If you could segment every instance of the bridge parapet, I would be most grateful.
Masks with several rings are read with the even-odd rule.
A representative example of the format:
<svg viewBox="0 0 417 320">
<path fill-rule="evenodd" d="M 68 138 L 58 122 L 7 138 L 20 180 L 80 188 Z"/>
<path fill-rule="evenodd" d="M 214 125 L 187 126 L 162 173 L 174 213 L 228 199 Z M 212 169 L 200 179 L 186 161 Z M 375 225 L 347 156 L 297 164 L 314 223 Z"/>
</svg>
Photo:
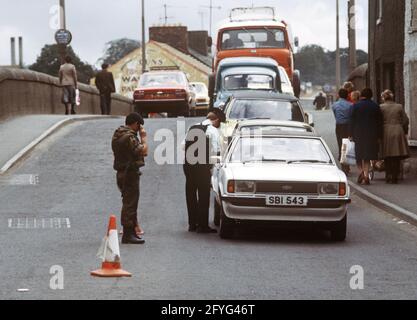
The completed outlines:
<svg viewBox="0 0 417 320">
<path fill-rule="evenodd" d="M 14 68 L 8 68 L 0 67 L 0 119 L 26 114 L 60 114 L 64 113 L 64 108 L 61 102 L 62 90 L 59 84 L 59 79 L 45 74 L 29 70 Z M 77 113 L 82 114 L 101 114 L 99 91 L 93 86 L 82 84 L 79 83 L 81 105 L 77 107 Z M 112 102 L 112 115 L 126 115 L 133 111 L 133 104 L 132 100 L 121 95 L 114 94 Z"/>
</svg>

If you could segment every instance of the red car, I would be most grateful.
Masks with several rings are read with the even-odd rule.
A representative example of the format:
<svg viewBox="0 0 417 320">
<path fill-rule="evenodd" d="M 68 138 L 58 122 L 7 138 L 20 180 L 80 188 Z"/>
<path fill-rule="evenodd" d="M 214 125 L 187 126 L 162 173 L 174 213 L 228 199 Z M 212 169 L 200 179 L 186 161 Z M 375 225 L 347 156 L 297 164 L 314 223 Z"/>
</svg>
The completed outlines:
<svg viewBox="0 0 417 320">
<path fill-rule="evenodd" d="M 135 111 L 141 114 L 142 116 L 147 117 L 149 113 L 160 113 L 167 112 L 169 117 L 182 116 L 189 116 L 195 102 L 195 95 L 191 89 L 189 82 L 185 74 L 181 71 L 177 70 L 174 71 L 162 70 L 145 72 L 140 79 L 138 88 L 135 90 L 134 95 Z"/>
</svg>

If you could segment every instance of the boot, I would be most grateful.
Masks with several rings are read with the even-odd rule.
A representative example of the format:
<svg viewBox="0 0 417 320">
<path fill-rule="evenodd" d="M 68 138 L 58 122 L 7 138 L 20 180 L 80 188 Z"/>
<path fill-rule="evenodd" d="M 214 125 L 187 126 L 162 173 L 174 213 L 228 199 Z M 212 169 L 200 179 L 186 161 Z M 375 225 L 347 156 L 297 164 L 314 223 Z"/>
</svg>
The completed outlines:
<svg viewBox="0 0 417 320">
<path fill-rule="evenodd" d="M 145 242 L 145 240 L 137 236 L 134 229 L 135 228 L 123 227 L 123 233 L 122 240 L 122 244 L 144 244 Z"/>
</svg>

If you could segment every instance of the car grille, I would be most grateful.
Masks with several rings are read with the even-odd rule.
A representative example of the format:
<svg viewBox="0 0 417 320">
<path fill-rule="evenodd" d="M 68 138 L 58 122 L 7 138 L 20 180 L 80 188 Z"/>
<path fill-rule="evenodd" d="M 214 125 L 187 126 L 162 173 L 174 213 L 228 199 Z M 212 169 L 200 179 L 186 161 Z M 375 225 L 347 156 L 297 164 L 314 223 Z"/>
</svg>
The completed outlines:
<svg viewBox="0 0 417 320">
<path fill-rule="evenodd" d="M 290 194 L 314 194 L 314 195 L 318 194 L 318 188 L 317 183 L 296 183 L 290 182 L 292 183 L 278 182 L 258 182 L 256 186 L 256 193 L 267 193 Z"/>
</svg>

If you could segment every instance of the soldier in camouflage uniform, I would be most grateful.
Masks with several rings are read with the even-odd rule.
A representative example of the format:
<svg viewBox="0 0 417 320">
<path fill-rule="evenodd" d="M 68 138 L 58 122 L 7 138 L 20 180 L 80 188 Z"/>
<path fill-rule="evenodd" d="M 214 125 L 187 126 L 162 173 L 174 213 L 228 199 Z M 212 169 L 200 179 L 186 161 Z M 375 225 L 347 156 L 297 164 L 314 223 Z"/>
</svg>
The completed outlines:
<svg viewBox="0 0 417 320">
<path fill-rule="evenodd" d="M 115 131 L 112 140 L 112 148 L 114 155 L 114 168 L 117 172 L 117 185 L 121 192 L 123 200 L 123 205 L 121 215 L 121 223 L 123 226 L 123 232 L 122 243 L 141 244 L 145 242 L 138 233 L 139 227 L 137 215 L 139 196 L 140 169 L 144 164 L 144 157 L 147 156 L 148 149 L 146 132 L 143 127 L 144 122 L 142 117 L 137 113 L 132 113 L 126 117 L 126 125 L 119 128 Z"/>
</svg>

